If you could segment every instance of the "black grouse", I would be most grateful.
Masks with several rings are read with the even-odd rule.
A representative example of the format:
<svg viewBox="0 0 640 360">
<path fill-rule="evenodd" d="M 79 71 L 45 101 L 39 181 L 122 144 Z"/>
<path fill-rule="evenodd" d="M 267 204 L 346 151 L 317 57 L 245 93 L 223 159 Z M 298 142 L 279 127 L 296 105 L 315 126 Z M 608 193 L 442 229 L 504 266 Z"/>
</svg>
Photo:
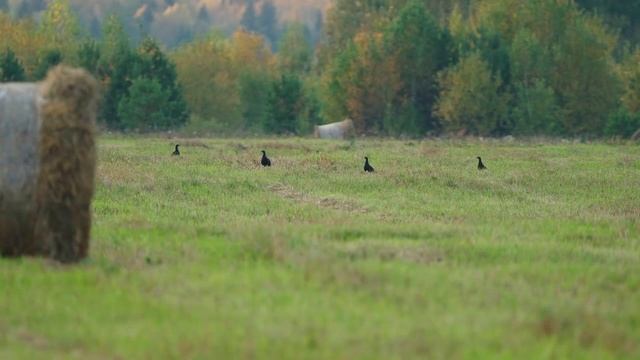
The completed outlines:
<svg viewBox="0 0 640 360">
<path fill-rule="evenodd" d="M 269 167 L 271 166 L 271 162 L 270 160 L 266 155 L 266 153 L 263 149 L 262 152 L 261 165 L 264 167 Z"/>
<path fill-rule="evenodd" d="M 171 154 L 174 156 L 179 156 L 180 154 L 179 148 L 180 146 L 178 143 L 175 147 L 175 149 L 173 153 Z"/>
<path fill-rule="evenodd" d="M 487 169 L 485 165 L 483 163 L 481 157 L 477 157 L 478 161 L 478 170 L 485 170 Z"/>
<path fill-rule="evenodd" d="M 364 171 L 367 172 L 373 172 L 375 171 L 373 167 L 369 164 L 369 158 L 367 157 L 365 157 Z"/>
</svg>

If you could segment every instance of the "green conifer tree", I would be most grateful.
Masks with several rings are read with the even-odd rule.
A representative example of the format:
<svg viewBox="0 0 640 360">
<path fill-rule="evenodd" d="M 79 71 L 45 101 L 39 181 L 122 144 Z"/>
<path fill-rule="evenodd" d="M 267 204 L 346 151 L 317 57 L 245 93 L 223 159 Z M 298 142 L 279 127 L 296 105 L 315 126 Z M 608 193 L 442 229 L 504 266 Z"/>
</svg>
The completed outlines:
<svg viewBox="0 0 640 360">
<path fill-rule="evenodd" d="M 24 81 L 26 77 L 24 69 L 20 61 L 15 54 L 11 49 L 7 48 L 4 52 L 0 53 L 0 82 L 15 82 Z"/>
</svg>

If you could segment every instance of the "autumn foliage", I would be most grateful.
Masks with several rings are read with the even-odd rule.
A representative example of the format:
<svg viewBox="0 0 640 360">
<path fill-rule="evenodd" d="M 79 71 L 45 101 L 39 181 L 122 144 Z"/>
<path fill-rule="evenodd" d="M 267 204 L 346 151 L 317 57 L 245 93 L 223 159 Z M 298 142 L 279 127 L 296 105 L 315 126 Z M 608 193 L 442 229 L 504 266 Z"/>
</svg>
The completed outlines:
<svg viewBox="0 0 640 360">
<path fill-rule="evenodd" d="M 0 11 L 0 75 L 6 80 L 38 80 L 49 68 L 61 62 L 87 68 L 101 81 L 103 98 L 100 120 L 105 127 L 121 130 L 152 131 L 179 128 L 191 133 L 246 133 L 308 134 L 316 124 L 352 119 L 359 134 L 419 137 L 452 133 L 484 136 L 523 135 L 580 136 L 627 136 L 640 120 L 639 52 L 640 25 L 635 23 L 635 7 L 594 1 L 520 0 L 385 0 L 367 1 L 335 0 L 324 16 L 317 16 L 313 27 L 308 19 L 299 23 L 277 19 L 283 9 L 266 0 L 233 2 L 243 26 L 227 32 L 202 27 L 216 18 L 203 7 L 194 15 L 202 31 L 171 49 L 146 36 L 143 22 L 139 36 L 131 36 L 130 25 L 116 16 L 100 19 L 99 38 L 87 37 L 77 11 L 84 15 L 85 8 L 65 0 L 55 0 L 35 19 L 18 19 Z M 137 19 L 152 21 L 151 28 L 161 21 L 147 15 L 159 10 L 151 7 L 136 9 Z"/>
</svg>

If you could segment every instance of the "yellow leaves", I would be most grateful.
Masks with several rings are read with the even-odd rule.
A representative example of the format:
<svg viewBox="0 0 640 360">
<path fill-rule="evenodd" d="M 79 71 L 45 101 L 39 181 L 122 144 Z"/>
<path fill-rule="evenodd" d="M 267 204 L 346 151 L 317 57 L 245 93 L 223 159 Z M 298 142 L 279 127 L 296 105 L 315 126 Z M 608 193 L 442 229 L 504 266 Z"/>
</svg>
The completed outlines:
<svg viewBox="0 0 640 360">
<path fill-rule="evenodd" d="M 50 41 L 49 46 L 56 47 L 64 50 L 65 53 L 69 53 L 74 48 L 76 39 L 79 34 L 79 22 L 70 5 L 68 0 L 53 0 L 48 6 L 42 17 L 40 27 L 43 34 Z"/>
<path fill-rule="evenodd" d="M 460 7 L 456 4 L 454 7 L 448 20 L 448 28 L 450 32 L 453 37 L 461 39 L 465 37 L 467 33 L 467 27 L 468 27 L 466 23 Z"/>
<path fill-rule="evenodd" d="M 439 84 L 442 90 L 434 113 L 446 124 L 448 129 L 456 131 L 463 129 L 475 134 L 488 135 L 495 128 L 496 124 L 504 119 L 507 113 L 509 99 L 507 94 L 503 94 L 499 90 L 501 84 L 499 79 L 493 79 L 488 65 L 479 54 L 475 53 L 463 59 L 457 65 L 441 74 Z"/>
<path fill-rule="evenodd" d="M 267 46 L 263 37 L 257 34 L 248 32 L 243 30 L 238 30 L 233 36 L 231 42 L 231 55 L 235 63 L 241 66 L 263 70 L 273 69 L 276 65 L 276 61 L 275 57 Z"/>
<path fill-rule="evenodd" d="M 361 131 L 371 128 L 373 124 L 379 122 L 384 116 L 386 107 L 393 93 L 397 92 L 397 72 L 392 58 L 383 55 L 383 37 L 381 33 L 360 32 L 354 37 L 355 53 L 350 59 L 350 63 L 345 73 L 340 75 L 346 96 L 345 100 L 348 114 L 354 121 L 356 128 Z"/>
<path fill-rule="evenodd" d="M 46 46 L 47 42 L 46 38 L 42 34 L 37 31 L 35 23 L 28 20 L 14 20 L 7 15 L 0 14 L 0 42 L 0 49 L 11 48 L 16 54 L 28 74 L 32 73 L 36 66 L 38 61 L 37 56 L 40 50 Z"/>
<path fill-rule="evenodd" d="M 276 70 L 276 58 L 267 46 L 263 37 L 257 34 L 240 30 L 236 32 L 229 40 L 215 34 L 184 46 L 176 51 L 173 56 L 176 63 L 179 80 L 183 85 L 185 97 L 193 113 L 207 119 L 215 118 L 219 122 L 229 125 L 239 123 L 242 117 L 241 82 L 245 75 L 256 74 L 261 74 L 265 76 L 275 76 Z"/>
<path fill-rule="evenodd" d="M 356 34 L 354 38 L 354 42 L 358 47 L 363 48 L 368 46 L 368 44 L 372 43 L 378 46 L 382 45 L 383 35 L 381 32 L 375 32 L 361 31 Z"/>
<path fill-rule="evenodd" d="M 240 103 L 236 82 L 237 77 L 235 73 L 231 46 L 228 40 L 215 36 L 210 37 L 186 45 L 176 51 L 173 56 L 176 66 L 179 81 L 183 86 L 185 98 L 193 113 L 202 117 L 209 119 L 220 113 L 230 117 L 237 117 L 237 109 Z"/>
</svg>

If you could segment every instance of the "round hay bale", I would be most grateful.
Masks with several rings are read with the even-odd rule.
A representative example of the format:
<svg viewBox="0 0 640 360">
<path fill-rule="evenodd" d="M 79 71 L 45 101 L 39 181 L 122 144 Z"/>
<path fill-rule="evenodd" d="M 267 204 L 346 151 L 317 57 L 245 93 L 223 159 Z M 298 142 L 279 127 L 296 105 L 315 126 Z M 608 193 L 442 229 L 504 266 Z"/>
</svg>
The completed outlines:
<svg viewBox="0 0 640 360">
<path fill-rule="evenodd" d="M 343 139 L 355 136 L 355 128 L 352 119 L 345 119 L 344 121 L 332 123 L 324 125 L 319 125 L 314 127 L 314 137 L 324 139 Z"/>
<path fill-rule="evenodd" d="M 93 195 L 96 161 L 95 130 L 97 83 L 86 71 L 59 66 L 50 71 L 44 83 L 0 84 L 0 255 L 9 257 L 26 256 L 47 256 L 66 263 L 78 261 L 86 257 L 88 252 L 91 221 L 90 206 Z"/>
</svg>

